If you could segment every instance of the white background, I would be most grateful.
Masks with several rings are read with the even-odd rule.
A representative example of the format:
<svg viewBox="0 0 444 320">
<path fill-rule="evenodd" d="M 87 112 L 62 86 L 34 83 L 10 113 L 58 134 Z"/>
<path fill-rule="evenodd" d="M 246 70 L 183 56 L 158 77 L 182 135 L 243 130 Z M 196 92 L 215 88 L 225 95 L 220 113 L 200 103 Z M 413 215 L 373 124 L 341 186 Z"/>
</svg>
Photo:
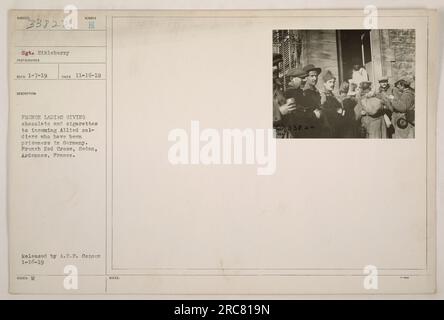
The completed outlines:
<svg viewBox="0 0 444 320">
<path fill-rule="evenodd" d="M 0 4 L 1 23 L 0 28 L 0 57 L 2 68 L 0 83 L 0 181 L 0 299 L 41 298 L 37 296 L 13 296 L 8 294 L 7 224 L 6 201 L 7 197 L 6 178 L 7 172 L 6 163 L 8 105 L 7 84 L 7 13 L 9 9 L 58 9 L 62 10 L 65 5 L 72 4 L 81 9 L 322 9 L 362 9 L 367 5 L 372 4 L 380 8 L 438 8 L 440 18 L 438 34 L 443 34 L 444 28 L 444 3 L 440 0 L 405 0 L 396 4 L 385 1 L 359 1 L 355 0 L 331 1 L 321 0 L 315 1 L 285 0 L 241 0 L 221 1 L 199 0 L 176 1 L 170 0 L 155 1 L 151 0 L 125 0 L 103 1 L 97 0 L 57 1 L 53 0 L 37 1 L 33 0 L 15 1 L 2 0 Z M 444 298 L 444 231 L 442 221 L 444 217 L 442 206 L 444 179 L 440 165 L 443 155 L 443 136 L 442 127 L 444 122 L 442 111 L 444 84 L 441 79 L 438 88 L 438 157 L 437 161 L 438 167 L 438 180 L 437 205 L 438 209 L 437 226 L 437 294 L 427 296 L 404 296 L 400 298 Z M 439 59 L 442 60 L 442 48 L 443 44 L 442 37 L 440 37 L 439 50 Z M 347 298 L 376 298 L 376 296 L 367 296 L 351 297 L 343 296 Z M 438 64 L 441 78 L 444 70 L 442 64 Z M 303 296 L 288 296 L 288 298 L 307 298 Z M 398 298 L 397 296 L 385 296 L 385 298 Z M 73 298 L 88 298 L 85 296 L 77 296 Z M 151 298 L 148 296 L 139 296 L 143 298 Z M 112 299 L 120 296 L 111 296 Z M 51 298 L 50 295 L 43 298 Z M 328 296 L 322 298 L 334 298 Z M 94 296 L 95 299 L 101 296 Z"/>
</svg>

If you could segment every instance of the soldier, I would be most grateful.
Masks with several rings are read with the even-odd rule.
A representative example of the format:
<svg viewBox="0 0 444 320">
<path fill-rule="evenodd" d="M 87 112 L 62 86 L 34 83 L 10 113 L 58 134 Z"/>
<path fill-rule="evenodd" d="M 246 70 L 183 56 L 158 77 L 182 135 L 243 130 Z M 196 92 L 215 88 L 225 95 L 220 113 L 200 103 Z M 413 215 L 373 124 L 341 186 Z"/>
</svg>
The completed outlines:
<svg viewBox="0 0 444 320">
<path fill-rule="evenodd" d="M 342 138 L 344 133 L 345 125 L 346 127 L 345 118 L 345 110 L 340 102 L 333 92 L 335 86 L 336 80 L 334 76 L 331 71 L 327 70 L 323 76 L 323 83 L 324 89 L 321 94 L 321 98 L 322 110 L 327 120 L 328 125 L 330 130 L 330 136 L 333 138 Z"/>
<path fill-rule="evenodd" d="M 312 64 L 309 64 L 302 69 L 306 74 L 306 83 L 304 87 L 304 99 L 305 107 L 304 112 L 306 113 L 305 117 L 309 126 L 306 138 L 326 138 L 330 137 L 330 131 L 328 123 L 326 117 L 323 115 L 321 107 L 321 95 L 316 86 L 318 79 L 319 75 L 321 72 L 321 68 L 316 67 Z"/>
<path fill-rule="evenodd" d="M 302 128 L 306 126 L 306 122 L 301 111 L 304 107 L 304 97 L 302 88 L 305 84 L 306 73 L 302 69 L 294 68 L 289 71 L 287 75 L 288 75 L 290 79 L 287 90 L 283 93 L 286 100 L 286 102 L 291 104 L 295 107 L 285 117 L 285 124 L 288 138 L 296 138 L 301 137 L 301 132 Z"/>
<path fill-rule="evenodd" d="M 305 79 L 306 83 L 304 87 L 304 95 L 309 106 L 316 110 L 320 111 L 321 97 L 320 93 L 316 87 L 318 80 L 319 75 L 321 72 L 321 68 L 316 68 L 313 64 L 309 64 L 302 69 L 307 75 Z"/>
<path fill-rule="evenodd" d="M 381 77 L 378 82 L 379 82 L 379 87 L 377 93 L 381 98 L 385 96 L 388 98 L 391 95 L 393 95 L 393 89 L 388 82 L 388 77 Z"/>
<path fill-rule="evenodd" d="M 388 82 L 388 77 L 383 76 L 379 80 L 379 87 L 377 92 L 375 96 L 383 101 L 383 110 L 385 114 L 385 118 L 387 127 L 387 134 L 388 138 L 392 138 L 395 130 L 392 121 L 392 117 L 393 107 L 391 103 L 391 99 L 393 98 L 393 89 Z"/>
<path fill-rule="evenodd" d="M 306 103 L 303 89 L 305 85 L 307 74 L 304 70 L 297 68 L 289 70 L 288 74 L 290 81 L 288 85 L 288 89 L 283 93 L 287 103 L 294 105 L 290 112 L 283 117 L 283 124 L 287 131 L 287 138 L 310 138 L 313 134 L 313 128 L 316 118 L 311 109 L 306 107 Z"/>
<path fill-rule="evenodd" d="M 285 98 L 282 91 L 282 84 L 279 78 L 279 65 L 283 60 L 282 55 L 278 54 L 273 54 L 273 127 L 276 131 L 276 138 L 285 138 L 287 130 L 285 129 L 284 124 L 283 118 L 287 113 L 291 112 L 294 105 L 286 103 Z"/>
<path fill-rule="evenodd" d="M 290 99 L 292 98 L 296 100 L 302 101 L 303 99 L 303 89 L 305 85 L 305 81 L 307 76 L 307 73 L 303 71 L 304 70 L 297 68 L 293 68 L 295 69 L 291 69 L 288 73 L 288 76 L 290 79 L 287 90 L 283 93 L 286 99 Z"/>
<path fill-rule="evenodd" d="M 289 71 L 287 75 L 290 77 L 290 81 L 288 85 L 288 89 L 283 93 L 285 104 L 289 106 L 287 113 L 286 110 L 280 112 L 281 118 L 281 123 L 284 128 L 284 138 L 307 138 L 318 137 L 319 120 L 314 112 L 314 108 L 309 106 L 307 103 L 303 88 L 305 88 L 308 73 L 302 69 L 294 68 Z"/>
<path fill-rule="evenodd" d="M 393 107 L 393 111 L 392 120 L 394 125 L 395 131 L 393 138 L 414 138 L 414 127 L 415 121 L 414 117 L 415 111 L 415 95 L 414 91 L 410 86 L 410 81 L 406 78 L 397 81 L 395 84 L 396 89 L 393 90 L 394 95 L 391 98 L 391 103 Z"/>
<path fill-rule="evenodd" d="M 274 78 L 273 81 L 273 127 L 276 131 L 276 138 L 288 138 L 288 131 L 286 125 L 285 116 L 293 111 L 295 107 L 294 103 L 287 103 L 283 93 L 280 88 L 281 86 L 280 80 L 278 78 Z"/>
</svg>

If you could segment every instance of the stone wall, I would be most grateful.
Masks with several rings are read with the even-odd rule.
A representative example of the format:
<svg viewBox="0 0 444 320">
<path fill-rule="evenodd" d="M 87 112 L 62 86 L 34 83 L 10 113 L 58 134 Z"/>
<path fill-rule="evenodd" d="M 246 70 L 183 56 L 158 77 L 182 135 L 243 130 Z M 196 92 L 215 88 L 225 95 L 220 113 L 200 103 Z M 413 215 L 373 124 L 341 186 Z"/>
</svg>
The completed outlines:
<svg viewBox="0 0 444 320">
<path fill-rule="evenodd" d="M 391 29 L 389 30 L 382 30 L 381 35 L 381 46 L 383 57 L 383 73 L 389 77 L 391 84 L 401 78 L 406 77 L 412 79 L 415 74 L 415 29 Z"/>
</svg>

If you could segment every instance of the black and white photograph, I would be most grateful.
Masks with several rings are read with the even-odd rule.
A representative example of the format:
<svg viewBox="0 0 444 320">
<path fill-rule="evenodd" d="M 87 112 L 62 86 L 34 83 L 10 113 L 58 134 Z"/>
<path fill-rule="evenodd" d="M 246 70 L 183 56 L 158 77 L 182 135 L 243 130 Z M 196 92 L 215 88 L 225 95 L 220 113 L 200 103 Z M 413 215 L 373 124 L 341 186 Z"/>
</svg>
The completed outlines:
<svg viewBox="0 0 444 320">
<path fill-rule="evenodd" d="M 415 29 L 379 29 L 363 30 L 273 30 L 273 126 L 277 139 L 300 138 L 414 139 L 415 132 Z"/>
</svg>

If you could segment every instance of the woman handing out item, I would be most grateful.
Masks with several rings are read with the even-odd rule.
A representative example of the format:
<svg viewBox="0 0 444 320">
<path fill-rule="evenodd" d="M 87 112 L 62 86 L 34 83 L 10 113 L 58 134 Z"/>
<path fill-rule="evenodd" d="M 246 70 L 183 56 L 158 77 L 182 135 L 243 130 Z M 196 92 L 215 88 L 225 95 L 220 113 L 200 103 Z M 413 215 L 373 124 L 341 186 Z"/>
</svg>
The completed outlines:
<svg viewBox="0 0 444 320">
<path fill-rule="evenodd" d="M 362 115 L 361 122 L 366 131 L 366 138 L 387 138 L 387 130 L 386 125 L 384 119 L 384 113 L 382 100 L 376 97 L 374 91 L 372 91 L 371 82 L 365 81 L 360 84 L 357 96 L 358 105 Z"/>
</svg>

